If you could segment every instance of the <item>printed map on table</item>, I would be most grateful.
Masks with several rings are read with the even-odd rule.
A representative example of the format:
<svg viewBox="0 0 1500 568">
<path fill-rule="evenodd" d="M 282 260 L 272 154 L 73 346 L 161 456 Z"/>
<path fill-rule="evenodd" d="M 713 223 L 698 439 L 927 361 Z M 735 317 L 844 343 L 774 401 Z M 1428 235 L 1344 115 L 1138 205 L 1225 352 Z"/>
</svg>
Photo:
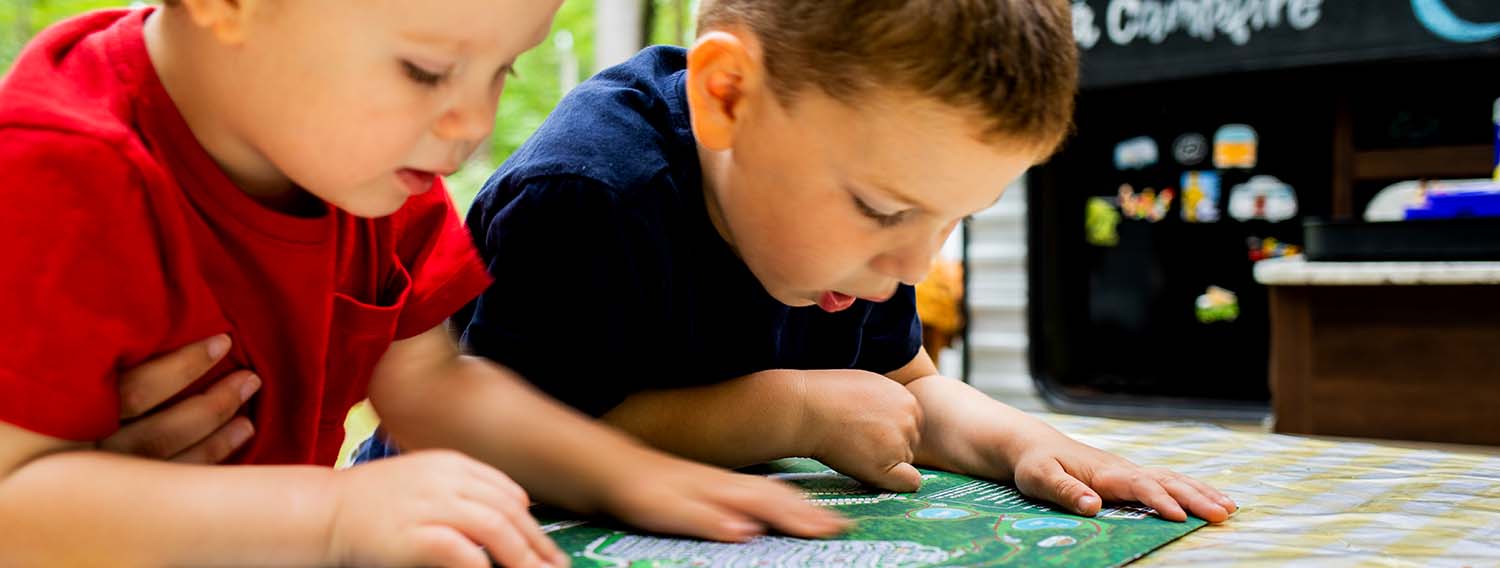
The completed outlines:
<svg viewBox="0 0 1500 568">
<path fill-rule="evenodd" d="M 1015 488 L 939 471 L 923 470 L 923 488 L 912 494 L 884 493 L 871 489 L 810 459 L 792 459 L 775 461 L 755 470 L 801 486 L 809 499 L 840 512 L 856 523 L 848 532 L 833 540 L 814 540 L 766 535 L 745 543 L 721 543 L 646 535 L 595 522 L 541 518 L 544 530 L 571 556 L 574 566 L 645 567 L 711 566 L 744 567 L 796 566 L 801 567 L 886 566 L 899 567 L 954 566 L 1116 566 L 1124 564 L 1206 524 L 1193 517 L 1183 524 L 1162 520 L 1151 509 L 1139 506 L 1107 506 L 1095 519 L 1071 515 L 1020 495 Z"/>
</svg>

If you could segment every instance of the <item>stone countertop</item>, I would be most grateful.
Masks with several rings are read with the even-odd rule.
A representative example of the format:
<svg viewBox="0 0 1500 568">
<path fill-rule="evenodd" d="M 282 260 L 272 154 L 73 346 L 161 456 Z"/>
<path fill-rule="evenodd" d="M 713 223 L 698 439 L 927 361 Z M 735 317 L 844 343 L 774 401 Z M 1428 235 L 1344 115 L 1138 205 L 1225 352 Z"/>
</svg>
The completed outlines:
<svg viewBox="0 0 1500 568">
<path fill-rule="evenodd" d="M 1500 262 L 1490 261 L 1371 262 L 1311 262 L 1299 255 L 1260 261 L 1254 267 L 1254 277 L 1259 283 L 1271 286 L 1307 286 L 1311 285 L 1332 286 L 1417 285 L 1500 285 Z"/>
</svg>

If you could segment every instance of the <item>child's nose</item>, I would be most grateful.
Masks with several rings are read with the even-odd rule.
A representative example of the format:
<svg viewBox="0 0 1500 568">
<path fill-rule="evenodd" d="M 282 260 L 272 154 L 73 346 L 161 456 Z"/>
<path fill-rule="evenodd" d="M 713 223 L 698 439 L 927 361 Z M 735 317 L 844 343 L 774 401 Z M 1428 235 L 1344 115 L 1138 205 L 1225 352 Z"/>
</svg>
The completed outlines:
<svg viewBox="0 0 1500 568">
<path fill-rule="evenodd" d="M 881 274 L 898 279 L 905 284 L 914 285 L 922 280 L 930 270 L 937 248 L 925 246 L 910 246 L 897 251 L 893 251 L 878 258 L 875 268 Z"/>
<path fill-rule="evenodd" d="M 936 234 L 924 239 L 909 242 L 904 246 L 885 255 L 884 266 L 877 266 L 877 270 L 887 275 L 899 279 L 903 284 L 915 285 L 927 276 L 943 244 L 957 223 L 950 223 L 939 230 Z"/>
<path fill-rule="evenodd" d="M 483 140 L 493 127 L 498 100 L 489 98 L 476 99 L 470 96 L 470 100 L 455 105 L 440 118 L 434 129 L 435 135 L 440 139 L 449 141 L 476 142 Z"/>
</svg>

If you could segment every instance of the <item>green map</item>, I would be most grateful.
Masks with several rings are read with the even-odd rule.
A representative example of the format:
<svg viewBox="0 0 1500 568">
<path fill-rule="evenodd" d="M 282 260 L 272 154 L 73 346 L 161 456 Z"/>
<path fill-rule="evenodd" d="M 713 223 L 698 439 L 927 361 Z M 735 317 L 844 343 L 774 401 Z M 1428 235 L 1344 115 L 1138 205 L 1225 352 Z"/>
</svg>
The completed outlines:
<svg viewBox="0 0 1500 568">
<path fill-rule="evenodd" d="M 712 566 L 716 567 L 975 566 L 1120 566 L 1206 524 L 1195 517 L 1182 524 L 1159 519 L 1151 509 L 1140 506 L 1107 506 L 1094 519 L 1068 514 L 1022 496 L 1015 488 L 946 472 L 923 470 L 923 489 L 912 494 L 882 493 L 835 472 L 811 459 L 789 459 L 773 462 L 754 471 L 796 484 L 815 502 L 838 511 L 856 522 L 850 530 L 836 539 L 816 540 L 766 535 L 745 543 L 732 544 L 645 535 L 597 522 L 540 518 L 544 530 L 571 556 L 574 566 L 647 567 Z"/>
</svg>

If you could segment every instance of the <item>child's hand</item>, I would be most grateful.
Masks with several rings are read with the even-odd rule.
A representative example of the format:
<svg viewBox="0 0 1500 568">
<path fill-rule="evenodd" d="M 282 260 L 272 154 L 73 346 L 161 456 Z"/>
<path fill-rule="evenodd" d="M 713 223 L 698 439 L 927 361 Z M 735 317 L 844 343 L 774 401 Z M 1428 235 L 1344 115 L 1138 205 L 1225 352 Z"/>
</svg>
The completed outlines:
<svg viewBox="0 0 1500 568">
<path fill-rule="evenodd" d="M 1030 496 L 1058 503 L 1079 514 L 1091 516 L 1099 512 L 1103 500 L 1140 502 L 1157 510 L 1163 519 L 1175 521 L 1186 520 L 1185 508 L 1194 515 L 1212 523 L 1225 521 L 1238 508 L 1232 500 L 1206 484 L 1185 475 L 1162 469 L 1146 469 L 1122 458 L 1059 435 L 1032 445 L 1018 456 L 1014 464 L 1015 483 L 1022 492 Z"/>
<path fill-rule="evenodd" d="M 229 351 L 230 337 L 220 335 L 187 346 L 143 363 L 122 373 L 119 381 L 121 428 L 97 444 L 101 450 L 155 459 L 190 463 L 211 464 L 220 462 L 242 446 L 253 435 L 254 429 L 248 417 L 236 416 L 239 409 L 259 388 L 260 379 L 248 371 L 241 370 L 219 378 L 217 383 L 202 393 L 165 406 L 167 402 L 211 370 Z"/>
<path fill-rule="evenodd" d="M 510 567 L 567 566 L 570 561 L 540 529 L 528 511 L 529 499 L 521 488 L 500 471 L 453 451 L 420 451 L 355 467 L 336 474 L 337 505 L 330 532 L 330 562 L 341 565 L 457 566 L 487 568 L 491 565 L 486 553 L 497 562 Z"/>
<path fill-rule="evenodd" d="M 735 473 L 715 467 L 647 451 L 631 461 L 628 471 L 620 471 L 603 493 L 605 511 L 632 525 L 653 531 L 731 542 L 742 542 L 764 533 L 767 526 L 793 536 L 811 538 L 832 536 L 844 530 L 849 523 L 837 514 L 807 502 L 797 490 L 781 482 L 758 476 Z"/>
<path fill-rule="evenodd" d="M 911 492 L 921 488 L 921 475 L 912 464 L 922 428 L 922 410 L 915 396 L 901 384 L 877 374 L 856 370 L 807 371 L 806 388 L 806 435 L 812 444 L 812 456 L 831 468 L 872 486 L 899 492 Z"/>
</svg>

